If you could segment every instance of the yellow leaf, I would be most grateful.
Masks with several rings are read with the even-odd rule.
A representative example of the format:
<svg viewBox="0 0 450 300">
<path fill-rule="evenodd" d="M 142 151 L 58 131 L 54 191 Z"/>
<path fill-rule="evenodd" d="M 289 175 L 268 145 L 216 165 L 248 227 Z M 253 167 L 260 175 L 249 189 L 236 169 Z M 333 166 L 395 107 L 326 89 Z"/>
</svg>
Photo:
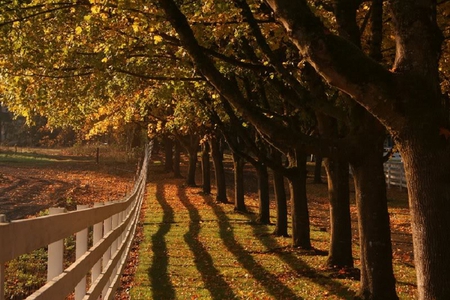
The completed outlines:
<svg viewBox="0 0 450 300">
<path fill-rule="evenodd" d="M 98 14 L 100 11 L 100 6 L 94 5 L 91 7 L 91 12 L 94 14 Z"/>
<path fill-rule="evenodd" d="M 91 15 L 86 15 L 85 14 L 84 19 L 86 22 L 90 21 L 91 17 Z"/>
<path fill-rule="evenodd" d="M 154 43 L 157 44 L 161 42 L 162 42 L 163 38 L 162 37 L 158 35 L 154 35 Z"/>
<path fill-rule="evenodd" d="M 136 33 L 139 32 L 139 24 L 135 22 L 132 24 L 133 31 Z"/>
<path fill-rule="evenodd" d="M 78 36 L 79 35 L 82 33 L 83 29 L 79 26 L 77 26 L 75 30 L 75 32 Z"/>
</svg>

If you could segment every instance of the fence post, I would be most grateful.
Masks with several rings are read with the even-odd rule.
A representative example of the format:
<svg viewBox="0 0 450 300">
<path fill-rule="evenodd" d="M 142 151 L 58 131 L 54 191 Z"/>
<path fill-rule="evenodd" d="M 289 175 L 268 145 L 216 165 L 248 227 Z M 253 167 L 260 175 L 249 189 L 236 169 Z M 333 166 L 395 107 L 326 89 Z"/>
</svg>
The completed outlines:
<svg viewBox="0 0 450 300">
<path fill-rule="evenodd" d="M 88 228 L 86 228 L 76 233 L 76 259 L 78 259 L 86 253 L 88 248 Z M 84 276 L 82 280 L 79 282 L 75 288 L 75 300 L 80 300 L 85 296 L 86 292 L 86 276 Z M 77 210 L 80 210 L 88 208 L 88 205 L 77 205 Z"/>
<path fill-rule="evenodd" d="M 103 235 L 103 222 L 100 222 L 93 225 L 93 246 L 95 245 L 102 239 Z M 91 271 L 91 283 L 94 283 L 101 273 L 102 263 L 101 259 L 95 263 Z M 103 203 L 98 202 L 94 204 L 94 207 L 98 207 L 103 206 Z"/>
<path fill-rule="evenodd" d="M 102 262 L 102 266 L 103 270 L 105 270 L 111 258 L 111 245 L 105 252 L 103 255 Z M 104 238 L 112 229 L 112 217 L 111 217 L 104 220 L 103 225 L 104 230 L 103 234 Z M 109 280 L 108 282 L 105 286 L 102 293 L 102 296 L 106 295 L 106 293 L 109 287 Z M 107 202 L 106 205 L 111 204 L 111 202 Z"/>
<path fill-rule="evenodd" d="M 118 214 L 114 214 L 112 217 L 112 230 L 116 229 L 119 223 L 119 216 Z M 112 242 L 111 249 L 111 254 L 114 254 L 118 247 L 118 239 L 116 239 Z"/>
<path fill-rule="evenodd" d="M 59 240 L 48 245 L 48 260 L 47 281 L 51 280 L 55 277 L 62 273 L 63 269 L 63 259 L 64 245 L 63 240 Z M 60 207 L 56 207 L 54 208 L 49 208 L 49 214 L 54 215 L 64 213 L 65 209 Z"/>
<path fill-rule="evenodd" d="M 391 179 L 391 163 L 387 162 L 388 174 L 388 181 L 387 179 L 388 183 L 388 189 L 390 189 Z"/>
<path fill-rule="evenodd" d="M 5 294 L 5 287 L 4 289 L 5 283 L 5 265 L 2 263 L 0 263 L 0 300 L 4 300 Z M 7 215 L 1 214 L 0 215 L 0 223 L 7 223 L 6 216 Z"/>
<path fill-rule="evenodd" d="M 119 214 L 119 224 L 121 224 L 124 220 L 124 211 L 121 211 Z M 122 242 L 124 237 L 125 229 L 120 235 L 118 240 L 118 244 L 121 245 Z"/>
</svg>

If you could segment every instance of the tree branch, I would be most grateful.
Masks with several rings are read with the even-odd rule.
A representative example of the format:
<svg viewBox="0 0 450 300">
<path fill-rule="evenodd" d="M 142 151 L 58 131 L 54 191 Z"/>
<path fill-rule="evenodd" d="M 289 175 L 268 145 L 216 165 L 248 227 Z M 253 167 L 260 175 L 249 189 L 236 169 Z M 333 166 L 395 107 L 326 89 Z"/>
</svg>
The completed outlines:
<svg viewBox="0 0 450 300">
<path fill-rule="evenodd" d="M 329 149 L 334 147 L 330 141 L 319 141 L 315 138 L 298 132 L 292 132 L 286 125 L 276 123 L 270 118 L 254 110 L 254 106 L 246 100 L 239 89 L 239 87 L 230 80 L 222 75 L 216 68 L 210 58 L 204 54 L 204 52 L 198 43 L 191 28 L 190 27 L 185 15 L 183 15 L 173 0 L 158 0 L 160 6 L 164 11 L 168 19 L 177 32 L 181 42 L 198 69 L 215 89 L 232 105 L 242 117 L 248 120 L 261 132 L 269 137 L 277 137 L 277 142 L 289 145 L 293 144 L 298 145 L 308 145 L 315 148 L 323 148 L 324 152 Z"/>
<path fill-rule="evenodd" d="M 288 0 L 266 0 L 285 28 L 291 40 L 321 76 L 330 84 L 338 88 L 351 96 L 382 122 L 387 128 L 402 128 L 405 121 L 395 102 L 394 88 L 396 79 L 394 75 L 368 56 L 360 49 L 351 42 L 333 34 L 327 29 L 318 17 L 314 15 L 305 0 L 292 1 Z"/>
<path fill-rule="evenodd" d="M 149 80 L 162 81 L 202 81 L 206 80 L 202 77 L 179 77 L 159 76 L 151 76 L 149 75 L 136 73 L 131 71 L 115 67 L 113 67 L 112 70 L 121 73 L 140 78 Z"/>
</svg>

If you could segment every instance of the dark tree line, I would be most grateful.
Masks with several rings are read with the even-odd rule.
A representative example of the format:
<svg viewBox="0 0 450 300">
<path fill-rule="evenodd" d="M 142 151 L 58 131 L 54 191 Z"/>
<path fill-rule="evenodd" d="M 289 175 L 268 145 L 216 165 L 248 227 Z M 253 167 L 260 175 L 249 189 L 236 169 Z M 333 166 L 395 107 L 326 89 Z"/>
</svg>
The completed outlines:
<svg viewBox="0 0 450 300">
<path fill-rule="evenodd" d="M 186 17 L 174 1 L 158 1 L 178 35 L 179 40 L 190 56 L 196 68 L 233 108 L 239 117 L 252 124 L 262 137 L 287 157 L 289 163 L 283 175 L 290 181 L 291 195 L 299 195 L 298 201 L 292 201 L 294 245 L 308 247 L 306 230 L 308 223 L 307 208 L 302 201 L 304 175 L 304 159 L 307 153 L 316 153 L 325 158 L 329 185 L 342 187 L 330 189 L 331 214 L 347 215 L 347 191 L 343 184 L 347 175 L 347 163 L 351 166 L 355 185 L 361 248 L 361 281 L 360 296 L 365 299 L 397 299 L 393 274 L 389 219 L 383 169 L 383 143 L 387 132 L 391 134 L 399 148 L 405 164 L 411 208 L 415 256 L 418 279 L 419 298 L 424 299 L 444 299 L 450 296 L 450 290 L 442 275 L 450 268 L 450 215 L 450 156 L 448 139 L 444 132 L 449 126 L 448 114 L 440 87 L 439 66 L 443 36 L 437 22 L 437 3 L 433 1 L 334 1 L 329 8 L 336 19 L 336 31 L 331 31 L 313 11 L 307 1 L 273 0 L 265 2 L 272 11 L 268 13 L 283 25 L 291 42 L 283 45 L 284 54 L 291 50 L 306 62 L 299 71 L 305 79 L 301 80 L 283 65 L 283 53 L 275 53 L 268 45 L 246 1 L 238 0 L 234 3 L 240 8 L 253 38 L 251 47 L 259 50 L 270 63 L 277 75 L 274 80 L 266 79 L 264 90 L 278 91 L 279 107 L 266 107 L 255 99 L 254 93 L 258 90 L 257 80 L 250 80 L 250 94 L 247 79 L 219 72 L 212 58 L 206 55 L 194 34 Z M 395 36 L 393 60 L 390 66 L 383 59 L 382 46 L 383 30 Z M 319 135 L 308 134 L 298 116 L 294 118 L 292 111 L 313 114 Z M 371 6 L 364 25 L 370 24 L 369 30 L 363 30 L 357 20 L 359 8 L 364 2 Z M 349 238 L 344 229 L 338 229 L 342 243 Z M 385 16 L 390 18 L 389 30 L 383 29 Z M 251 58 L 243 40 L 242 52 Z M 266 164 L 273 164 L 272 160 L 264 158 Z M 346 222 L 332 223 L 335 227 Z M 365 43 L 361 40 L 364 32 Z"/>
</svg>

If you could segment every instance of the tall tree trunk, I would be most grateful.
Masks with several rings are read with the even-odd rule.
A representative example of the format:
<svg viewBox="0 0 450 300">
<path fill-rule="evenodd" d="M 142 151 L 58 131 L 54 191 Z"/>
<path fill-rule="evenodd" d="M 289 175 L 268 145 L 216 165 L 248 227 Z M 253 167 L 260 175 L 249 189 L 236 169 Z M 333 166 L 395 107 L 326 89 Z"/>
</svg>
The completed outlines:
<svg viewBox="0 0 450 300">
<path fill-rule="evenodd" d="M 179 141 L 180 140 L 175 140 L 174 155 L 173 166 L 174 176 L 177 178 L 182 178 L 180 167 L 181 151 L 181 145 Z"/>
<path fill-rule="evenodd" d="M 196 170 L 198 159 L 197 154 L 197 150 L 193 151 L 193 149 L 189 150 L 191 151 L 188 151 L 189 162 L 188 167 L 188 175 L 186 180 L 186 184 L 189 186 L 191 186 L 195 187 L 196 185 L 195 174 L 196 176 Z"/>
<path fill-rule="evenodd" d="M 234 172 L 234 179 L 235 187 L 234 185 L 235 194 L 234 207 L 235 211 L 244 212 L 248 211 L 247 210 L 245 205 L 244 196 L 244 170 L 245 160 L 241 157 L 235 153 L 233 151 L 232 158 L 233 156 Z"/>
<path fill-rule="evenodd" d="M 258 222 L 262 224 L 270 224 L 270 205 L 269 178 L 266 164 L 260 163 L 256 167 L 258 184 L 258 188 L 259 208 Z"/>
<path fill-rule="evenodd" d="M 293 246 L 305 249 L 311 249 L 309 212 L 308 207 L 306 189 L 306 181 L 307 177 L 306 168 L 306 154 L 302 151 L 296 151 L 288 156 L 289 160 L 290 168 L 286 173 L 286 176 L 289 182 L 291 201 L 292 229 Z"/>
<path fill-rule="evenodd" d="M 332 268 L 353 267 L 352 244 L 352 236 L 349 191 L 349 163 L 341 159 L 325 158 L 324 163 L 327 175 L 329 200 L 330 206 L 330 240 L 329 253 L 327 261 L 327 266 Z"/>
<path fill-rule="evenodd" d="M 215 174 L 216 188 L 216 202 L 226 203 L 228 202 L 226 192 L 226 186 L 225 173 L 223 163 L 223 156 L 220 150 L 220 144 L 217 138 L 213 136 L 209 139 L 211 151 Z"/>
<path fill-rule="evenodd" d="M 285 189 L 284 174 L 278 170 L 273 170 L 273 175 L 274 189 L 276 208 L 276 226 L 273 234 L 278 236 L 288 237 L 288 221 L 287 202 L 287 198 Z M 281 154 L 278 150 L 272 148 L 272 158 L 276 164 L 282 165 Z"/>
<path fill-rule="evenodd" d="M 210 161 L 210 150 L 208 142 L 203 142 L 202 145 L 201 165 L 202 167 L 202 189 L 203 193 L 209 195 L 211 192 L 211 182 Z"/>
<path fill-rule="evenodd" d="M 165 160 L 164 170 L 165 172 L 169 172 L 173 171 L 173 141 L 174 140 L 170 139 L 166 134 L 163 139 L 164 146 Z"/>
<path fill-rule="evenodd" d="M 322 155 L 315 155 L 315 163 L 314 174 L 314 178 L 313 182 L 317 184 L 323 183 L 322 182 L 321 176 L 322 172 L 322 164 L 323 158 L 322 160 Z"/>
<path fill-rule="evenodd" d="M 447 275 L 450 269 L 450 153 L 448 140 L 442 136 L 433 135 L 424 133 L 418 137 L 420 128 L 398 141 L 405 166 L 412 222 L 414 253 L 419 299 L 450 299 L 450 288 Z"/>
<path fill-rule="evenodd" d="M 360 291 L 360 295 L 362 299 L 398 299 L 395 288 L 395 279 L 393 274 L 392 259 L 392 251 L 389 218 L 387 203 L 385 177 L 383 167 L 382 146 L 377 149 L 373 147 L 364 148 L 365 155 L 364 158 L 355 163 L 351 163 L 355 186 L 355 192 L 358 215 L 360 242 L 361 276 Z"/>
</svg>

